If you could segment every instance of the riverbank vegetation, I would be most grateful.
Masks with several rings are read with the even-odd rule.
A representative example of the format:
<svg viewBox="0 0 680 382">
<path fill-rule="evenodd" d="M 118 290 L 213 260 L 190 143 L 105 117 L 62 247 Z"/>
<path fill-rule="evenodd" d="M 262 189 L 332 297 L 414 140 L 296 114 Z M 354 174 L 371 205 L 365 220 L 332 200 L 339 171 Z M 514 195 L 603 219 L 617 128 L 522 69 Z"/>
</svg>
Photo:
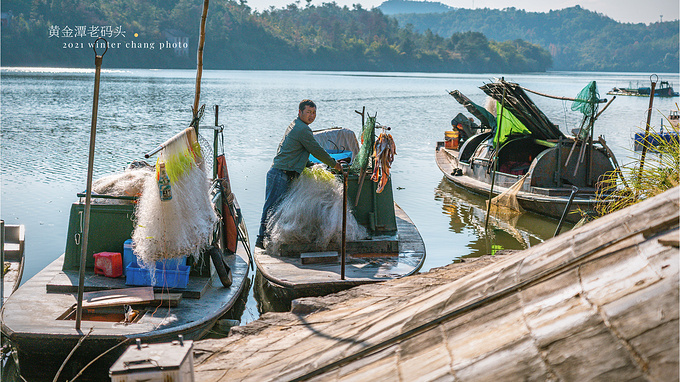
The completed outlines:
<svg viewBox="0 0 680 382">
<path fill-rule="evenodd" d="M 577 6 L 543 13 L 531 12 L 511 7 L 502 10 L 485 8 L 481 9 L 456 8 L 443 12 L 420 13 L 423 3 L 416 1 L 391 0 L 384 3 L 379 7 L 401 14 L 390 14 L 402 25 L 412 25 L 415 32 L 429 31 L 441 36 L 447 36 L 466 31 L 482 32 L 490 39 L 514 40 L 519 39 L 538 45 L 550 51 L 554 62 L 553 69 L 569 71 L 627 71 L 676 73 L 680 70 L 679 47 L 679 21 L 667 16 L 672 20 L 646 24 L 621 23 L 606 16 Z"/>
<path fill-rule="evenodd" d="M 597 204 L 596 209 L 598 215 L 602 216 L 622 209 L 660 194 L 680 185 L 680 143 L 678 139 L 679 130 L 677 125 L 673 125 L 668 121 L 670 126 L 667 130 L 674 133 L 668 141 L 661 140 L 661 144 L 653 145 L 654 138 L 650 137 L 642 144 L 648 149 L 643 161 L 639 155 L 630 163 L 623 165 L 619 174 L 613 172 L 610 177 L 618 181 L 604 183 L 598 194 L 598 198 L 605 202 Z M 641 131 L 645 131 L 644 126 Z"/>
<path fill-rule="evenodd" d="M 357 4 L 352 9 L 331 3 L 315 6 L 309 1 L 302 6 L 299 1 L 279 9 L 273 7 L 262 12 L 255 12 L 242 1 L 212 1 L 209 9 L 204 56 L 204 67 L 208 69 L 336 70 L 346 70 L 493 73 L 540 72 L 551 68 L 552 60 L 549 51 L 522 39 L 504 40 L 491 40 L 479 32 L 460 32 L 443 37 L 430 31 L 419 33 L 409 26 L 401 28 L 397 21 L 377 9 L 367 10 Z M 93 55 L 90 45 L 96 37 L 103 36 L 111 43 L 106 59 L 107 67 L 172 68 L 195 68 L 197 39 L 202 2 L 191 0 L 104 1 L 66 0 L 3 0 L 3 12 L 13 12 L 2 30 L 2 66 L 49 66 L 92 67 Z"/>
</svg>

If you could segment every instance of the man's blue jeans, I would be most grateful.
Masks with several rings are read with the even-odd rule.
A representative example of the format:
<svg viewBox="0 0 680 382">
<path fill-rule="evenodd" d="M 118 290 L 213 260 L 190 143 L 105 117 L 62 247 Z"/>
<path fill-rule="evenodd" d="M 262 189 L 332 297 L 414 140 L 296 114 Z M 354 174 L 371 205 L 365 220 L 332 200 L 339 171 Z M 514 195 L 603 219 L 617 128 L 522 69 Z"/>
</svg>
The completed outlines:
<svg viewBox="0 0 680 382">
<path fill-rule="evenodd" d="M 281 198 L 288 189 L 290 182 L 289 176 L 282 170 L 271 167 L 267 174 L 265 193 L 265 202 L 262 213 L 257 241 L 260 242 L 264 239 L 266 232 L 268 219 Z"/>
</svg>

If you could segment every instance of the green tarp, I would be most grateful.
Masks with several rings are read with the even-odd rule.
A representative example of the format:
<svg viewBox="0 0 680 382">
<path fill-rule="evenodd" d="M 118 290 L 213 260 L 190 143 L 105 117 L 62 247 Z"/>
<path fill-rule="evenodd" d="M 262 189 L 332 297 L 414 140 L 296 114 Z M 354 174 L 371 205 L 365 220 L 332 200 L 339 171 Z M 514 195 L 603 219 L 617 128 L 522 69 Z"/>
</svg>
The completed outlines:
<svg viewBox="0 0 680 382">
<path fill-rule="evenodd" d="M 504 111 L 501 103 L 497 101 L 496 104 L 498 120 L 494 138 L 494 147 L 499 148 L 507 141 L 509 136 L 516 135 L 531 135 L 531 131 L 527 128 L 506 108 Z"/>
</svg>

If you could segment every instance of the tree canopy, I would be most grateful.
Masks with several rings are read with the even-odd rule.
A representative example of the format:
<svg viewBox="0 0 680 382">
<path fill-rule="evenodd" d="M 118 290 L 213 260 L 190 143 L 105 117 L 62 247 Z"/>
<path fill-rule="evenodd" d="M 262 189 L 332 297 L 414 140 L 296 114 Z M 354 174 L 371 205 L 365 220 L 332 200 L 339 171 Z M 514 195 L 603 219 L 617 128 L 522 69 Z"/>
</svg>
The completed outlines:
<svg viewBox="0 0 680 382">
<path fill-rule="evenodd" d="M 424 32 L 428 30 L 445 37 L 464 32 L 471 31 L 483 33 L 490 39 L 501 40 L 513 40 L 518 39 L 538 45 L 550 51 L 554 62 L 553 69 L 558 70 L 591 71 L 620 71 L 665 72 L 676 73 L 680 71 L 679 44 L 679 20 L 646 24 L 621 23 L 603 15 L 575 6 L 545 13 L 528 12 L 520 9 L 508 8 L 501 10 L 487 8 L 481 9 L 454 9 L 441 13 L 413 13 L 392 15 L 402 26 L 411 25 L 414 31 Z M 419 7 L 418 2 L 413 3 L 414 10 Z"/>
<path fill-rule="evenodd" d="M 400 27 L 396 19 L 386 16 L 378 9 L 365 9 L 357 4 L 351 8 L 339 6 L 333 2 L 314 7 L 309 0 L 302 6 L 299 1 L 282 8 L 273 8 L 255 13 L 244 0 L 239 1 L 213 0 L 209 7 L 203 67 L 217 69 L 362 70 L 383 71 L 462 72 L 489 72 L 498 73 L 544 71 L 551 67 L 552 59 L 548 50 L 520 38 L 509 40 L 490 40 L 483 33 L 466 31 L 449 34 L 446 38 L 429 30 L 420 33 L 410 26 Z M 107 39 L 117 50 L 106 58 L 109 67 L 170 68 L 194 68 L 200 18 L 203 2 L 191 0 L 3 0 L 3 12 L 12 11 L 12 18 L 2 31 L 2 62 L 4 66 L 65 66 L 86 67 L 92 65 L 92 53 L 88 46 L 106 27 Z M 188 48 L 183 51 L 161 47 L 177 36 L 188 36 Z"/>
</svg>

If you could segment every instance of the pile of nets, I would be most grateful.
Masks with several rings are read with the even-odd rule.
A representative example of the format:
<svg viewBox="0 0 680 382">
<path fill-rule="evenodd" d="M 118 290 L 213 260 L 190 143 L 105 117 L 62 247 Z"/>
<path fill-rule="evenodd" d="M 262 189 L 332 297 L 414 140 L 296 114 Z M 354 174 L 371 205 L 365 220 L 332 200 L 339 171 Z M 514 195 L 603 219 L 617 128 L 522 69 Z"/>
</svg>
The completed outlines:
<svg viewBox="0 0 680 382">
<path fill-rule="evenodd" d="M 268 225 L 268 231 L 271 238 L 266 249 L 277 253 L 280 244 L 303 243 L 310 243 L 315 244 L 322 248 L 327 248 L 330 243 L 341 243 L 343 207 L 343 184 L 321 165 L 316 165 L 310 168 L 306 168 L 303 172 L 291 185 L 269 220 Z M 348 207 L 347 214 L 346 240 L 350 241 L 365 238 L 367 234 L 366 229 L 358 224 Z"/>
<path fill-rule="evenodd" d="M 94 194 L 122 197 L 136 197 L 140 196 L 147 180 L 154 178 L 154 168 L 145 162 L 134 162 L 127 167 L 123 173 L 115 173 L 96 180 L 92 183 L 92 190 Z M 101 198 L 93 198 L 92 202 L 98 204 L 129 204 L 134 202 L 131 200 Z"/>
<path fill-rule="evenodd" d="M 155 175 L 145 180 L 135 213 L 135 228 L 132 236 L 135 254 L 143 267 L 151 268 L 157 260 L 195 256 L 210 243 L 214 227 L 218 220 L 211 203 L 209 195 L 209 182 L 203 164 L 203 156 L 193 128 L 188 128 L 165 143 L 157 160 Z"/>
</svg>

